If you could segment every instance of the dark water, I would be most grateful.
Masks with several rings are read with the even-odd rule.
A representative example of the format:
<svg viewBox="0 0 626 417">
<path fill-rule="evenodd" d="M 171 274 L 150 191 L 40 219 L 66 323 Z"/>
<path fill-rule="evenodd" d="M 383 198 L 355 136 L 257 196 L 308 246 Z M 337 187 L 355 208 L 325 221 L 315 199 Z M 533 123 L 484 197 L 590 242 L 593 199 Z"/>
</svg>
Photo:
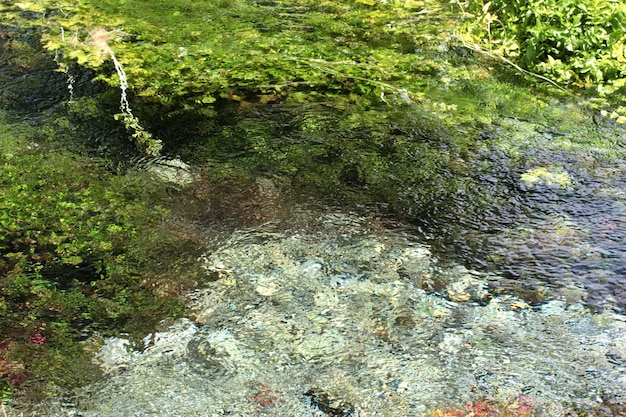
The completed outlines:
<svg viewBox="0 0 626 417">
<path fill-rule="evenodd" d="M 609 180 L 590 176 L 579 179 L 578 183 L 564 190 L 545 187 L 529 190 L 525 195 L 528 207 L 524 216 L 518 221 L 526 228 L 533 231 L 527 235 L 515 236 L 512 240 L 508 259 L 497 266 L 513 281 L 522 281 L 523 286 L 533 285 L 533 281 L 545 282 L 549 287 L 557 288 L 557 293 L 569 293 L 558 289 L 569 288 L 570 298 L 578 294 L 594 307 L 613 306 L 623 311 L 626 306 L 626 247 L 626 213 L 624 205 L 624 192 L 626 180 L 623 170 L 619 175 Z M 495 246 L 503 244 L 499 238 L 489 240 Z"/>
<path fill-rule="evenodd" d="M 618 130 L 590 131 L 588 126 L 567 134 L 556 133 L 535 123 L 504 119 L 478 136 L 469 133 L 465 143 L 433 128 L 425 128 L 418 111 L 412 117 L 409 110 L 388 126 L 382 123 L 373 132 L 367 129 L 333 129 L 337 122 L 333 116 L 317 109 L 296 116 L 289 106 L 275 106 L 256 118 L 239 122 L 234 114 L 228 113 L 229 122 L 215 129 L 217 139 L 227 129 L 237 129 L 258 123 L 267 130 L 262 152 L 246 154 L 254 170 L 263 170 L 277 181 L 278 188 L 303 195 L 323 207 L 331 200 L 341 206 L 361 205 L 359 210 L 367 215 L 380 216 L 385 228 L 397 221 L 410 234 L 427 241 L 441 261 L 460 262 L 473 269 L 494 272 L 504 278 L 491 291 L 495 294 L 517 294 L 533 304 L 560 297 L 571 302 L 582 301 L 597 311 L 626 311 L 626 164 L 618 155 L 623 154 L 624 133 Z M 216 200 L 201 207 L 211 207 L 205 215 L 222 214 L 227 217 L 263 220 L 277 212 L 267 194 L 240 196 L 248 202 L 242 204 L 235 198 L 219 196 L 242 185 L 236 181 L 206 192 Z M 523 173 L 542 167 L 551 167 L 570 176 L 570 184 L 523 183 Z M 275 171 L 295 172 L 295 182 L 305 188 L 293 190 L 293 182 Z M 282 153 L 288 155 L 269 168 L 267 161 Z M 259 136 L 246 134 L 244 129 L 240 135 L 245 143 Z M 217 154 L 232 151 L 235 158 L 241 158 L 240 150 L 223 150 Z M 307 128 L 307 117 L 316 122 L 316 129 Z M 272 207 L 269 211 L 262 207 L 267 203 Z"/>
<path fill-rule="evenodd" d="M 476 173 L 478 186 L 470 195 L 464 194 L 447 202 L 432 215 L 413 220 L 425 231 L 425 235 L 442 257 L 452 259 L 460 257 L 467 265 L 475 269 L 495 271 L 504 277 L 498 288 L 493 289 L 497 293 L 517 293 L 529 301 L 539 303 L 549 299 L 560 298 L 573 302 L 582 301 L 597 311 L 614 310 L 623 313 L 626 309 L 626 163 L 619 159 L 610 160 L 600 155 L 565 152 L 534 151 L 514 162 L 501 152 L 495 150 L 482 156 L 483 160 L 489 161 L 489 169 Z M 565 167 L 571 181 L 571 185 L 526 184 L 520 180 L 525 171 L 544 165 Z"/>
</svg>

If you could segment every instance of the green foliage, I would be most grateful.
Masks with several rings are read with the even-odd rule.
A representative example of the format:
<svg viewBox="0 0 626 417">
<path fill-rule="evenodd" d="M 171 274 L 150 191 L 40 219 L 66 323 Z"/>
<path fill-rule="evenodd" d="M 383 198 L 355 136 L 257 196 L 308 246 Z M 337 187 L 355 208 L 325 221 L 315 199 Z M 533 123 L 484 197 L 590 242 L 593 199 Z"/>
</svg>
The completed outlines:
<svg viewBox="0 0 626 417">
<path fill-rule="evenodd" d="M 470 22 L 462 36 L 470 43 L 514 60 L 528 70 L 545 75 L 558 83 L 597 88 L 600 93 L 612 93 L 624 86 L 626 73 L 626 4 L 620 0 L 527 0 L 505 1 L 468 0 L 460 3 L 470 15 Z"/>
<path fill-rule="evenodd" d="M 153 156 L 157 156 L 160 154 L 162 147 L 161 141 L 154 139 L 152 134 L 144 129 L 140 124 L 139 119 L 131 113 L 127 112 L 114 114 L 115 120 L 121 120 L 126 128 L 127 129 L 133 132 L 132 135 L 138 146 L 148 155 Z"/>
<path fill-rule="evenodd" d="M 177 122 L 189 120 L 189 114 L 198 115 L 193 122 L 208 125 L 224 103 L 239 104 L 242 112 L 250 106 L 286 101 L 300 105 L 314 101 L 347 113 L 360 113 L 370 108 L 411 104 L 422 108 L 446 125 L 489 124 L 498 114 L 536 114 L 535 104 L 542 101 L 517 87 L 495 81 L 487 64 L 476 56 L 462 58 L 449 42 L 455 22 L 454 10 L 449 3 L 436 0 L 355 1 L 289 1 L 259 2 L 243 0 L 187 2 L 180 0 L 148 5 L 138 0 L 124 2 L 83 0 L 77 3 L 52 2 L 5 7 L 5 17 L 23 26 L 37 26 L 46 48 L 54 52 L 64 70 L 77 62 L 96 70 L 99 78 L 116 87 L 121 83 L 119 68 L 110 61 L 115 55 L 127 79 L 132 113 L 122 112 L 116 116 L 132 133 L 145 151 L 156 153 L 160 143 L 150 133 L 157 133 L 166 151 L 189 139 L 169 132 L 174 124 L 191 136 L 195 134 L 206 137 L 207 131 L 200 128 L 194 133 Z M 220 138 L 226 142 L 215 149 L 242 140 L 237 134 Z"/>
<path fill-rule="evenodd" d="M 46 48 L 58 54 L 60 59 L 100 69 L 110 58 L 107 47 L 112 50 L 127 74 L 130 88 L 145 100 L 168 104 L 173 101 L 196 108 L 209 105 L 220 98 L 240 100 L 264 95 L 269 100 L 282 97 L 286 93 L 298 93 L 295 97 L 330 99 L 341 98 L 366 104 L 394 94 L 413 100 L 420 100 L 419 81 L 412 74 L 435 64 L 415 51 L 436 38 L 431 34 L 442 30 L 441 22 L 445 21 L 446 13 L 442 10 L 438 19 L 425 19 L 418 12 L 427 8 L 431 10 L 441 8 L 437 1 L 312 1 L 253 2 L 244 0 L 189 2 L 178 0 L 150 5 L 138 0 L 121 2 L 84 0 L 80 2 L 62 2 L 15 3 L 5 9 L 5 17 L 22 25 L 39 25 Z M 114 85 L 120 85 L 115 73 L 103 73 L 102 78 Z M 21 8 L 38 19 L 25 20 Z M 93 34 L 109 33 L 107 40 Z"/>
<path fill-rule="evenodd" d="M 94 375 L 79 341 L 92 333 L 113 334 L 120 331 L 145 332 L 162 318 L 182 313 L 182 303 L 171 294 L 171 288 L 183 289 L 193 284 L 194 276 L 180 277 L 181 270 L 163 269 L 160 265 L 166 259 L 179 257 L 179 247 L 185 243 L 185 238 L 174 235 L 163 223 L 169 211 L 154 202 L 164 199 L 167 189 L 146 175 L 112 175 L 88 160 L 35 142 L 36 130 L 24 125 L 10 124 L 2 117 L 0 140 L 0 231 L 0 366 L 0 387 L 3 391 L 26 387 L 33 394 L 42 390 L 37 381 L 67 385 Z M 45 336 L 45 342 L 37 343 L 37 337 Z"/>
</svg>

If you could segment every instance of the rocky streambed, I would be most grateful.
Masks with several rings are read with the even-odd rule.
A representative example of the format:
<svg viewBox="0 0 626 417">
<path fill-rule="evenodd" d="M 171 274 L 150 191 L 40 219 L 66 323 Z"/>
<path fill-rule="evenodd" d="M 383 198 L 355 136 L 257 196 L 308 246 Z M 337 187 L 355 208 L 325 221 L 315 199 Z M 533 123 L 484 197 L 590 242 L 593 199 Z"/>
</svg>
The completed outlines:
<svg viewBox="0 0 626 417">
<path fill-rule="evenodd" d="M 497 275 L 475 272 L 458 265 L 439 263 L 426 246 L 397 230 L 390 230 L 372 219 L 345 213 L 314 214 L 303 210 L 299 215 L 307 218 L 305 227 L 287 227 L 276 222 L 237 231 L 200 259 L 211 283 L 191 296 L 189 315 L 148 336 L 139 347 L 122 338 L 106 339 L 94 357 L 109 377 L 100 383 L 82 388 L 58 403 L 45 405 L 42 415 L 69 416 L 450 416 L 481 415 L 516 416 L 611 416 L 626 412 L 626 317 L 613 313 L 593 314 L 582 305 L 556 298 L 533 307 L 517 297 L 493 291 L 500 279 Z"/>
</svg>

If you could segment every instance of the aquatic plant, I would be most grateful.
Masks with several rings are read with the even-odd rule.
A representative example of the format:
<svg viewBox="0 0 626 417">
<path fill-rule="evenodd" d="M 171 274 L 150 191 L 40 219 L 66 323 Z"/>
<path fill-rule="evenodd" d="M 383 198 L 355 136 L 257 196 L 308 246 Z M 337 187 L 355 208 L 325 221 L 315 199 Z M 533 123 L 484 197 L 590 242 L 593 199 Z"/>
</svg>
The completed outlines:
<svg viewBox="0 0 626 417">
<path fill-rule="evenodd" d="M 372 125 L 389 118 L 381 108 L 417 107 L 436 124 L 465 128 L 488 123 L 501 114 L 535 117 L 551 110 L 541 95 L 530 94 L 518 85 L 523 81 L 517 74 L 512 83 L 504 84 L 491 74 L 493 63 L 459 45 L 452 36 L 459 13 L 452 4 L 435 0 L 393 1 L 301 1 L 253 2 L 245 0 L 189 3 L 175 0 L 164 6 L 145 6 L 144 2 L 134 0 L 123 2 L 87 0 L 83 2 L 9 2 L 0 8 L 9 24 L 35 28 L 45 48 L 55 54 L 60 70 L 69 74 L 73 64 L 97 70 L 97 78 L 122 89 L 121 111 L 116 117 L 128 128 L 144 150 L 156 154 L 162 144 L 148 134 L 159 129 L 159 139 L 167 149 L 206 133 L 205 127 L 233 110 L 248 114 L 282 101 L 298 105 L 316 103 L 345 114 L 344 123 Z M 179 128 L 176 137 L 163 132 L 175 124 L 187 130 L 190 120 L 199 125 L 181 137 Z M 134 113 L 127 104 L 129 95 L 134 99 Z M 222 138 L 226 143 L 241 139 Z"/>
<path fill-rule="evenodd" d="M 133 131 L 132 137 L 136 140 L 137 144 L 142 147 L 145 153 L 154 156 L 158 156 L 162 147 L 161 141 L 153 138 L 151 133 L 147 132 L 140 124 L 139 120 L 132 112 L 128 99 L 128 81 L 125 70 L 116 57 L 114 52 L 109 43 L 112 33 L 102 28 L 93 29 L 89 34 L 90 44 L 97 50 L 110 57 L 114 64 L 115 70 L 119 79 L 120 95 L 120 106 L 121 114 L 116 115 L 116 120 L 122 120 L 125 126 Z"/>
<path fill-rule="evenodd" d="M 142 133 L 125 102 L 125 91 L 132 91 L 138 100 L 188 110 L 209 112 L 213 104 L 222 99 L 240 102 L 273 102 L 288 99 L 295 102 L 318 101 L 340 108 L 353 103 L 363 107 L 373 104 L 407 104 L 430 100 L 422 90 L 427 83 L 423 75 L 446 70 L 430 51 L 430 45 L 439 43 L 438 34 L 450 26 L 449 13 L 451 8 L 436 1 L 351 2 L 319 2 L 307 0 L 296 2 L 286 1 L 262 3 L 243 1 L 189 3 L 176 1 L 163 8 L 145 6 L 144 2 L 132 1 L 123 3 L 106 1 L 90 2 L 10 2 L 1 8 L 8 23 L 28 27 L 36 27 L 46 48 L 54 53 L 62 71 L 66 71 L 72 63 L 99 69 L 99 78 L 122 88 L 122 121 Z M 114 72 L 110 73 L 105 65 L 110 58 L 114 63 Z M 140 135 L 139 141 L 151 140 Z"/>
<path fill-rule="evenodd" d="M 8 417 L 7 411 L 3 403 L 1 405 L 0 403 L 1 410 L 2 408 L 3 417 Z M 19 416 L 22 417 L 23 417 L 23 413 L 20 413 Z"/>
<path fill-rule="evenodd" d="M 106 171 L 83 158 L 33 142 L 36 131 L 0 119 L 3 129 L 0 139 L 0 160 L 4 173 L 0 182 L 0 227 L 3 231 L 0 241 L 0 381 L 3 397 L 24 390 L 32 400 L 47 391 L 41 386 L 71 384 L 97 376 L 80 341 L 94 335 L 150 328 L 159 318 L 180 314 L 183 305 L 176 299 L 194 279 L 181 278 L 176 272 L 165 272 L 157 265 L 169 251 L 171 257 L 189 240 L 187 236 L 174 235 L 162 221 L 169 211 L 155 203 L 168 187 L 146 175 L 120 176 Z M 154 254 L 159 260 L 146 256 L 146 252 Z"/>
<path fill-rule="evenodd" d="M 537 184 L 535 183 L 550 185 L 567 186 L 572 184 L 572 181 L 567 172 L 559 167 L 553 168 L 539 167 L 526 172 L 521 175 L 521 182 L 527 185 Z"/>
<path fill-rule="evenodd" d="M 282 402 L 281 398 L 282 392 L 272 390 L 268 384 L 261 384 L 256 393 L 249 398 L 255 405 L 257 413 L 267 412 L 276 406 L 277 403 Z"/>
</svg>

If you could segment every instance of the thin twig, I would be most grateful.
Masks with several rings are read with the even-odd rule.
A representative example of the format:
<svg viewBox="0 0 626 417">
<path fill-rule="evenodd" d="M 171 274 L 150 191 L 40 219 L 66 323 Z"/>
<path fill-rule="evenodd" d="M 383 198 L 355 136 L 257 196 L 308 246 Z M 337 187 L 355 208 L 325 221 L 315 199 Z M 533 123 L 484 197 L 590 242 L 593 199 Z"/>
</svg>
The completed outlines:
<svg viewBox="0 0 626 417">
<path fill-rule="evenodd" d="M 474 44 L 470 44 L 458 35 L 454 34 L 453 37 L 459 40 L 467 48 L 490 57 L 490 58 L 501 61 L 509 65 L 521 73 L 535 77 L 547 82 L 561 90 L 565 92 L 569 92 L 568 90 L 560 85 L 554 81 L 544 76 L 532 72 L 524 69 L 503 56 L 482 48 L 478 45 Z"/>
</svg>

